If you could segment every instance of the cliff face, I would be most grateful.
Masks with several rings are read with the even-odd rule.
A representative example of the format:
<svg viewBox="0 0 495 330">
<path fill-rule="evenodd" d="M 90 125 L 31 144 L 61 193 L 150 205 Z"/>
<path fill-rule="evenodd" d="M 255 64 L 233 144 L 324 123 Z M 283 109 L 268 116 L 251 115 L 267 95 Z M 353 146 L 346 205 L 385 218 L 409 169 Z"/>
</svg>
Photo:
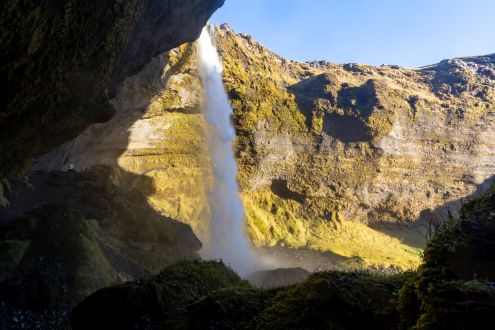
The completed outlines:
<svg viewBox="0 0 495 330">
<path fill-rule="evenodd" d="M 370 244 L 366 246 L 367 237 L 376 237 L 352 220 L 365 223 L 381 231 L 401 238 L 410 245 L 418 246 L 420 236 L 402 232 L 401 226 L 389 224 L 429 218 L 439 207 L 455 203 L 489 180 L 495 171 L 495 55 L 447 60 L 436 65 L 415 70 L 387 66 L 377 67 L 354 64 L 337 65 L 325 62 L 299 63 L 284 60 L 247 36 L 238 36 L 227 27 L 218 30 L 218 42 L 224 59 L 226 87 L 231 97 L 239 136 L 237 150 L 240 173 L 251 234 L 254 240 L 263 244 L 282 242 L 295 246 L 308 246 L 318 249 L 329 249 L 348 256 L 360 255 L 369 261 L 381 253 Z M 346 232 L 351 245 L 341 249 Z M 411 260 L 405 255 L 388 255 L 394 259 Z"/>
<path fill-rule="evenodd" d="M 121 89 L 117 95 L 111 102 L 116 110 L 116 114 L 109 122 L 89 126 L 80 136 L 38 159 L 35 165 L 36 169 L 52 171 L 66 168 L 67 162 L 72 162 L 78 171 L 83 171 L 95 165 L 103 164 L 135 175 L 131 185 L 146 193 L 151 204 L 163 214 L 190 224 L 201 239 L 207 239 L 209 214 L 206 198 L 210 175 L 207 155 L 203 145 L 205 124 L 201 113 L 202 89 L 197 70 L 197 48 L 193 45 L 185 44 L 180 47 L 155 58 L 139 73 L 125 80 Z M 147 184 L 150 180 L 153 184 L 151 189 Z"/>
<path fill-rule="evenodd" d="M 27 324 L 36 324 L 42 328 L 66 328 L 67 312 L 75 304 L 96 290 L 109 285 L 144 277 L 178 260 L 199 258 L 197 252 L 202 245 L 189 226 L 164 216 L 149 206 L 145 196 L 153 189 L 153 180 L 124 170 L 116 162 L 118 157 L 128 146 L 128 133 L 139 151 L 154 136 L 149 129 L 158 125 L 151 115 L 140 124 L 134 126 L 149 102 L 147 91 L 138 84 L 124 83 L 126 78 L 148 67 L 159 66 L 162 73 L 165 62 L 164 57 L 154 57 L 186 42 L 195 40 L 211 14 L 223 4 L 223 0 L 212 0 L 54 1 L 43 1 L 4 1 L 0 6 L 0 94 L 0 246 L 3 252 L 0 258 L 0 276 L 1 328 L 23 327 Z M 77 137 L 86 150 L 97 142 L 102 142 L 107 153 L 100 153 L 99 161 L 87 164 L 100 165 L 84 171 L 56 171 L 47 172 L 29 171 L 32 159 L 59 146 L 58 150 L 84 154 L 73 142 L 63 143 Z M 118 123 L 115 131 L 107 132 L 103 140 L 93 139 L 84 134 L 95 134 L 106 125 L 91 123 L 108 121 L 122 107 L 131 110 L 126 118 L 121 110 L 112 120 Z M 161 90 L 161 80 L 168 81 L 168 77 L 150 79 L 144 70 L 141 76 L 150 85 L 154 84 Z M 167 60 L 172 69 L 182 66 L 176 59 Z M 142 91 L 132 101 L 132 90 Z M 110 103 L 110 96 L 120 94 Z M 20 175 L 26 175 L 23 179 L 15 180 Z"/>
<path fill-rule="evenodd" d="M 411 267 L 419 262 L 418 250 L 424 245 L 424 229 L 414 221 L 424 219 L 469 195 L 488 180 L 495 171 L 495 59 L 493 55 L 444 61 L 436 65 L 414 70 L 388 66 L 376 67 L 354 64 L 337 65 L 325 62 L 299 63 L 281 58 L 247 36 L 235 34 L 228 26 L 214 29 L 224 66 L 224 82 L 233 106 L 238 139 L 235 147 L 249 235 L 255 244 L 261 246 L 283 245 L 332 252 L 345 259 L 345 264 Z M 75 140 L 39 159 L 36 169 L 60 169 L 70 159 L 81 170 L 102 162 L 152 179 L 155 188 L 148 192 L 148 201 L 163 214 L 190 224 L 202 240 L 207 239 L 209 212 L 205 198 L 212 183 L 204 144 L 204 122 L 200 113 L 203 100 L 197 65 L 195 44 L 183 46 L 157 57 L 140 73 L 125 80 L 123 87 L 113 100 L 117 114 L 109 123 L 93 125 Z M 127 133 L 121 127 L 131 127 Z M 139 177 L 134 184 L 140 186 Z"/>
<path fill-rule="evenodd" d="M 78 135 L 91 123 L 105 121 L 112 117 L 114 111 L 108 102 L 110 92 L 115 93 L 125 78 L 139 71 L 152 57 L 186 42 L 195 40 L 210 15 L 223 4 L 223 0 L 198 0 L 176 1 L 171 0 L 93 1 L 31 1 L 9 0 L 0 4 L 0 74 L 3 78 L 0 83 L 1 98 L 0 129 L 0 177 L 11 176 L 24 173 L 32 158 Z"/>
</svg>

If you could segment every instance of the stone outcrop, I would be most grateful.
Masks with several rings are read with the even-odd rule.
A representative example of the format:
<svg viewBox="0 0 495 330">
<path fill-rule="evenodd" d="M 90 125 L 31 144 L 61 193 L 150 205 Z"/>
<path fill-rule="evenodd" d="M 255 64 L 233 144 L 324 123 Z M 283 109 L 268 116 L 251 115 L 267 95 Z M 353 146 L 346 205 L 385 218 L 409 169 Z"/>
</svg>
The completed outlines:
<svg viewBox="0 0 495 330">
<path fill-rule="evenodd" d="M 191 328 L 187 318 L 189 307 L 195 302 L 214 291 L 232 288 L 239 289 L 249 289 L 250 287 L 247 281 L 242 280 L 238 275 L 220 261 L 183 261 L 164 269 L 158 274 L 138 282 L 130 282 L 122 285 L 111 287 L 98 291 L 78 305 L 71 314 L 71 329 L 110 328 L 126 329 L 131 328 L 145 329 L 154 328 Z"/>
<path fill-rule="evenodd" d="M 43 310 L 67 311 L 81 300 L 98 289 L 114 284 L 140 278 L 158 271 L 179 260 L 200 258 L 196 253 L 201 247 L 201 243 L 187 225 L 162 216 L 148 205 L 142 192 L 131 188 L 126 180 L 132 179 L 132 175 L 119 175 L 107 167 L 99 166 L 83 173 L 52 172 L 36 172 L 31 174 L 30 185 L 20 183 L 12 187 L 13 193 L 20 196 L 11 206 L 12 217 L 6 217 L 6 212 L 0 212 L 0 244 L 2 251 L 0 262 L 0 296 L 15 307 L 38 311 Z"/>
<path fill-rule="evenodd" d="M 424 245 L 424 223 L 432 217 L 441 217 L 448 208 L 455 210 L 459 201 L 487 185 L 495 171 L 495 64 L 493 55 L 456 59 L 417 69 L 407 69 L 389 66 L 376 67 L 357 64 L 338 65 L 327 62 L 300 63 L 283 59 L 249 37 L 236 34 L 227 25 L 212 29 L 224 66 L 224 83 L 234 109 L 234 120 L 238 136 L 235 148 L 239 169 L 239 179 L 246 211 L 248 232 L 254 244 L 262 246 L 277 245 L 331 252 L 346 259 L 351 266 L 371 265 L 413 267 L 419 262 L 419 251 Z M 195 44 L 189 44 L 157 57 L 141 72 L 125 81 L 123 87 L 113 100 L 117 114 L 110 122 L 93 126 L 75 140 L 38 160 L 37 168 L 50 169 L 62 168 L 71 159 L 82 169 L 103 162 L 153 179 L 154 189 L 148 192 L 148 201 L 162 213 L 190 224 L 201 239 L 208 239 L 209 211 L 204 197 L 212 184 L 208 159 L 203 146 L 204 124 L 200 112 L 203 99 L 197 71 Z M 121 127 L 131 127 L 127 133 Z"/>
<path fill-rule="evenodd" d="M 25 173 L 32 158 L 51 149 L 76 136 L 92 123 L 105 121 L 112 117 L 114 110 L 108 102 L 110 95 L 116 92 L 124 79 L 137 72 L 155 56 L 189 41 L 195 40 L 211 14 L 223 4 L 223 0 L 194 0 L 178 1 L 170 0 L 94 1 L 26 1 L 8 0 L 0 4 L 0 74 L 3 78 L 0 83 L 1 98 L 0 109 L 0 177 L 14 177 Z"/>
</svg>

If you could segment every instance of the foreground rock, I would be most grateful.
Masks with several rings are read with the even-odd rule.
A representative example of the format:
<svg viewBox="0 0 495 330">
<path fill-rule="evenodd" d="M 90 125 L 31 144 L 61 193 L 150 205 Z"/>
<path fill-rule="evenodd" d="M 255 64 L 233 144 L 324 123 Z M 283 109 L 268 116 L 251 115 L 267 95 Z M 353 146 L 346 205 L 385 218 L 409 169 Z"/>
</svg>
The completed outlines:
<svg viewBox="0 0 495 330">
<path fill-rule="evenodd" d="M 159 326 L 163 328 L 178 328 L 187 327 L 187 323 L 184 318 L 190 305 L 202 297 L 220 289 L 235 288 L 244 289 L 249 288 L 248 283 L 240 279 L 235 273 L 220 262 L 180 262 L 165 269 L 157 275 L 147 279 L 101 290 L 90 296 L 75 308 L 71 315 L 72 329 L 97 329 L 101 328 L 134 329 L 141 329 Z"/>
<path fill-rule="evenodd" d="M 26 209 L 17 208 L 18 218 L 0 224 L 0 244 L 2 251 L 0 262 L 0 294 L 10 305 L 25 309 L 62 311 L 67 310 L 94 291 L 113 284 L 147 276 L 178 260 L 199 258 L 196 252 L 202 245 L 188 226 L 156 213 L 147 203 L 143 194 L 133 188 L 123 189 L 127 185 L 125 175 L 120 176 L 120 186 L 114 185 L 115 174 L 103 166 L 83 173 L 54 172 L 50 173 L 34 173 L 37 184 L 28 188 L 35 194 L 28 199 L 25 192 L 20 194 L 21 203 Z M 4 211 L 0 215 L 13 216 Z M 55 190 L 59 194 L 50 196 Z"/>
<path fill-rule="evenodd" d="M 158 275 L 148 279 L 98 291 L 76 307 L 71 316 L 73 329 L 83 329 L 116 326 L 123 329 L 165 327 L 200 329 L 406 329 L 414 327 L 421 329 L 491 329 L 495 306 L 495 270 L 494 266 L 495 230 L 495 188 L 480 197 L 464 205 L 460 220 L 454 220 L 437 227 L 425 251 L 424 262 L 417 272 L 394 275 L 384 275 L 362 272 L 323 272 L 315 273 L 301 283 L 274 289 L 260 289 L 251 287 L 249 283 L 241 280 L 229 269 L 219 262 L 183 262 L 167 268 Z"/>
<path fill-rule="evenodd" d="M 222 264 L 217 262 L 181 262 L 144 281 L 130 283 L 96 292 L 73 310 L 71 317 L 72 329 L 81 329 L 115 327 L 120 329 L 149 328 L 234 329 L 279 329 L 296 328 L 315 329 L 332 327 L 353 328 L 367 327 L 376 328 L 387 328 L 396 323 L 398 317 L 393 305 L 393 292 L 397 291 L 403 281 L 403 277 L 377 278 L 369 275 L 352 273 L 322 273 L 314 275 L 305 282 L 294 286 L 271 290 L 255 289 Z"/>
<path fill-rule="evenodd" d="M 303 268 L 298 267 L 296 268 L 281 268 L 270 270 L 259 271 L 249 275 L 248 279 L 252 284 L 258 286 L 256 287 L 268 288 L 291 285 L 303 281 L 309 277 L 311 273 Z"/>
</svg>

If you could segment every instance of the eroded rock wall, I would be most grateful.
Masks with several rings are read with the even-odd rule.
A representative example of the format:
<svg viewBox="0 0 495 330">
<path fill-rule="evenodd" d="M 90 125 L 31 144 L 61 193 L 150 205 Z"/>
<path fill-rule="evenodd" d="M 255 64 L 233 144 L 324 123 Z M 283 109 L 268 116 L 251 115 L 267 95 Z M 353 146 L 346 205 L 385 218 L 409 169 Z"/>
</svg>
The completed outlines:
<svg viewBox="0 0 495 330">
<path fill-rule="evenodd" d="M 121 89 L 111 102 L 117 111 L 115 116 L 108 122 L 90 126 L 81 135 L 38 159 L 34 169 L 49 171 L 66 169 L 68 163 L 73 163 L 78 171 L 83 171 L 99 164 L 109 165 L 119 171 L 135 174 L 132 185 L 145 191 L 149 202 L 158 210 L 170 217 L 189 223 L 202 239 L 208 232 L 209 211 L 206 199 L 206 194 L 210 170 L 208 158 L 204 148 L 204 122 L 201 112 L 203 94 L 197 70 L 197 50 L 195 44 L 185 44 L 177 48 L 154 58 L 141 72 L 125 80 Z M 151 177 L 153 184 L 151 188 L 146 185 Z"/>
<path fill-rule="evenodd" d="M 223 4 L 223 0 L 159 0 L 103 1 L 89 0 L 85 1 L 63 0 L 36 1 L 11 0 L 0 3 L 0 74 L 2 78 L 0 85 L 1 98 L 0 109 L 0 177 L 23 175 L 29 167 L 31 159 L 78 135 L 91 123 L 106 121 L 112 117 L 114 110 L 109 103 L 109 94 L 115 94 L 124 78 L 139 72 L 152 57 L 186 42 L 195 40 L 211 14 Z"/>
<path fill-rule="evenodd" d="M 419 261 L 419 250 L 424 244 L 424 228 L 415 224 L 418 219 L 427 220 L 451 207 L 454 211 L 459 200 L 471 194 L 490 181 L 495 170 L 495 63 L 493 55 L 444 61 L 436 65 L 413 70 L 389 66 L 376 67 L 354 64 L 337 65 L 326 62 L 300 63 L 283 59 L 247 36 L 235 34 L 228 26 L 214 28 L 217 45 L 224 63 L 224 82 L 232 104 L 238 137 L 235 148 L 249 235 L 256 245 L 283 245 L 331 252 L 349 259 L 353 264 L 415 266 Z M 148 192 L 148 201 L 164 214 L 191 224 L 202 239 L 207 239 L 209 212 L 205 199 L 211 183 L 207 155 L 204 149 L 204 123 L 201 115 L 202 93 L 197 70 L 195 45 L 185 45 L 156 58 L 140 73 L 126 80 L 121 91 L 112 102 L 117 110 L 116 118 L 103 125 L 94 125 L 77 139 L 37 163 L 42 168 L 61 168 L 71 159 L 82 169 L 101 162 L 118 166 L 122 169 L 153 178 L 154 190 Z M 125 134 L 122 126 L 131 127 Z"/>
</svg>

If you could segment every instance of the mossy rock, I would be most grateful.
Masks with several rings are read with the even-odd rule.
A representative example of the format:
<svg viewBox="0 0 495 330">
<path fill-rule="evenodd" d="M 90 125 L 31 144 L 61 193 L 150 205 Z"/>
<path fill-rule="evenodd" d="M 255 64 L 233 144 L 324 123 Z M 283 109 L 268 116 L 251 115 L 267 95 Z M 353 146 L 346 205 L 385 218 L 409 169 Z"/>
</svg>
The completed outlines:
<svg viewBox="0 0 495 330">
<path fill-rule="evenodd" d="M 34 192 L 41 192 L 39 201 L 27 201 L 24 205 L 27 209 L 21 217 L 0 225 L 0 246 L 4 252 L 0 258 L 1 295 L 13 306 L 26 309 L 38 309 L 67 310 L 92 293 L 100 289 L 122 281 L 141 277 L 160 270 L 178 260 L 199 258 L 195 251 L 201 248 L 201 243 L 193 233 L 189 226 L 162 216 L 151 208 L 142 193 L 134 189 L 125 189 L 114 184 L 116 173 L 109 167 L 98 167 L 86 172 L 76 173 L 69 178 L 66 172 L 36 172 L 32 174 L 36 179 L 32 188 Z M 133 179 L 128 173 L 120 173 L 118 177 L 125 183 Z M 57 187 L 58 195 L 54 195 L 50 187 Z M 43 200 L 43 193 L 49 198 Z"/>
<path fill-rule="evenodd" d="M 350 273 L 328 272 L 314 274 L 307 281 L 284 289 L 280 289 L 274 297 L 267 302 L 267 307 L 256 317 L 256 326 L 260 329 L 327 329 L 366 328 L 386 329 L 395 328 L 399 317 L 395 309 L 395 294 L 404 282 L 405 276 L 385 277 L 363 273 Z"/>
<path fill-rule="evenodd" d="M 325 272 L 315 274 L 300 284 L 274 289 L 255 289 L 220 262 L 211 261 L 205 262 L 194 261 L 192 262 L 181 262 L 165 269 L 158 275 L 145 280 L 100 290 L 85 300 L 74 309 L 71 317 L 73 329 L 83 329 L 113 326 L 122 329 L 143 328 L 212 329 L 291 329 L 398 328 L 399 317 L 395 307 L 397 292 L 409 275 L 393 276 L 379 276 L 366 273 Z"/>
<path fill-rule="evenodd" d="M 222 288 L 249 288 L 249 284 L 239 278 L 239 276 L 221 262 L 213 261 L 204 262 L 200 261 L 182 261 L 168 267 L 157 275 L 141 281 L 128 283 L 115 287 L 100 290 L 86 299 L 73 310 L 71 320 L 73 329 L 106 328 L 130 329 L 151 324 L 160 324 L 164 327 L 177 327 L 184 322 L 183 318 L 188 305 L 202 297 Z"/>
<path fill-rule="evenodd" d="M 87 220 L 78 212 L 62 206 L 51 207 L 45 206 L 34 211 L 25 218 L 17 221 L 10 230 L 10 235 L 14 236 L 16 231 L 23 236 L 29 236 L 29 241 L 18 241 L 16 265 L 9 275 L 1 285 L 2 294 L 19 306 L 26 308 L 42 309 L 46 308 L 57 309 L 64 305 L 72 306 L 86 296 L 99 289 L 117 282 L 117 274 L 101 251 L 98 242 L 98 225 L 95 220 Z M 7 244 L 13 240 L 5 240 L 1 244 Z"/>
<path fill-rule="evenodd" d="M 489 329 L 495 312 L 495 288 L 493 284 L 495 280 L 495 191 L 493 187 L 480 196 L 464 204 L 461 210 L 461 215 L 458 219 L 451 216 L 448 221 L 437 226 L 434 234 L 424 252 L 424 263 L 418 270 L 417 279 L 412 283 L 408 283 L 401 291 L 400 305 L 404 326 L 409 327 L 414 326 L 419 329 Z"/>
</svg>

